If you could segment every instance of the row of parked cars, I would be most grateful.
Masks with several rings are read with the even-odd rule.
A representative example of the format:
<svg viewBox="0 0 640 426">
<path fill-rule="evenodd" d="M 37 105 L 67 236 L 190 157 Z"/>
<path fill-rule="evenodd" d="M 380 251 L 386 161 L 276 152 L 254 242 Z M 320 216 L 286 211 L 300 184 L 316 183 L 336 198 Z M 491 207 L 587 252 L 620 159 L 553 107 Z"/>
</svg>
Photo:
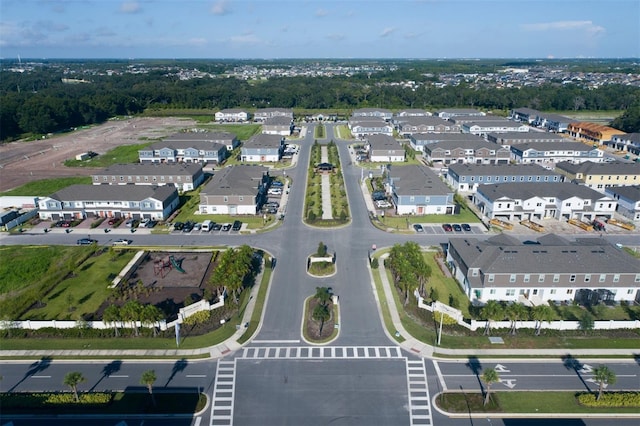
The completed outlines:
<svg viewBox="0 0 640 426">
<path fill-rule="evenodd" d="M 443 224 L 442 227 L 445 232 L 463 232 L 461 231 L 470 232 L 471 230 L 471 225 L 464 223 L 466 224 Z M 424 227 L 420 224 L 414 224 L 413 227 L 416 232 L 420 233 L 424 232 Z"/>
<path fill-rule="evenodd" d="M 232 223 L 227 223 L 221 224 L 208 220 L 201 223 L 189 221 L 185 222 L 175 222 L 173 225 L 173 231 L 181 231 L 184 233 L 188 233 L 192 231 L 201 231 L 205 232 L 214 231 L 240 231 L 242 225 L 242 221 L 236 220 Z"/>
</svg>

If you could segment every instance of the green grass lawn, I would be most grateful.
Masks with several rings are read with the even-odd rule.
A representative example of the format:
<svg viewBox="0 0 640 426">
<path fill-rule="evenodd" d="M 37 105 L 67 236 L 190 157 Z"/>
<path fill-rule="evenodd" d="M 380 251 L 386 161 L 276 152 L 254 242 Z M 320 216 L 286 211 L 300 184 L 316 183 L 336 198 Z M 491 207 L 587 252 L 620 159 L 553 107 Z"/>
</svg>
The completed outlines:
<svg viewBox="0 0 640 426">
<path fill-rule="evenodd" d="M 353 137 L 347 125 L 335 125 L 334 128 L 335 136 L 340 139 L 344 139 L 346 140 L 353 139 Z"/>
<path fill-rule="evenodd" d="M 85 184 L 90 185 L 92 182 L 91 177 L 87 176 L 79 176 L 77 177 L 69 177 L 46 179 L 30 182 L 14 189 L 0 193 L 1 196 L 48 196 L 62 189 L 75 184 Z"/>
<path fill-rule="evenodd" d="M 126 164 L 138 162 L 139 156 L 138 151 L 152 144 L 154 142 L 145 142 L 147 143 L 128 145 L 122 145 L 112 149 L 101 155 L 87 160 L 68 159 L 63 164 L 68 167 L 107 167 L 114 164 Z"/>
</svg>

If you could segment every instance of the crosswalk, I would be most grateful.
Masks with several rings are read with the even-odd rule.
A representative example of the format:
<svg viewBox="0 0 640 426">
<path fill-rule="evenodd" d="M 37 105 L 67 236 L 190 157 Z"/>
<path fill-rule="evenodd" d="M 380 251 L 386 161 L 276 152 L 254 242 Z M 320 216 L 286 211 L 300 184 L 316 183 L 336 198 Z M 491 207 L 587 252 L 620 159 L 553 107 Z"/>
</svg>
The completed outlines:
<svg viewBox="0 0 640 426">
<path fill-rule="evenodd" d="M 389 347 L 381 346 L 356 346 L 352 347 L 247 347 L 243 348 L 240 358 L 247 359 L 374 359 L 378 358 L 383 359 L 391 359 L 404 358 L 400 348 L 393 346 Z"/>
<path fill-rule="evenodd" d="M 406 364 L 406 371 L 408 395 L 408 407 L 410 419 L 410 426 L 433 425 L 426 371 L 423 360 L 410 360 L 404 355 L 399 347 L 388 346 L 301 347 L 244 347 L 235 359 L 228 360 L 219 360 L 217 365 L 212 396 L 210 426 L 233 426 L 233 418 L 237 361 L 242 360 L 268 359 L 273 360 L 298 359 L 302 360 L 335 359 L 357 359 L 361 360 L 388 359 L 404 360 Z"/>
</svg>

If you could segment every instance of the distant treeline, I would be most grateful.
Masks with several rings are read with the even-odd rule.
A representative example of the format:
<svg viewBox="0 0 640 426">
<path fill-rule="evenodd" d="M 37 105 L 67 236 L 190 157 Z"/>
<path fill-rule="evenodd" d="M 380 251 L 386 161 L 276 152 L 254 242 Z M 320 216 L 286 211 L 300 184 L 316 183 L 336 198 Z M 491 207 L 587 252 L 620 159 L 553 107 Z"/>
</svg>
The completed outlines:
<svg viewBox="0 0 640 426">
<path fill-rule="evenodd" d="M 626 110 L 639 103 L 640 87 L 617 85 L 606 85 L 593 89 L 586 89 L 574 84 L 549 83 L 538 87 L 508 88 L 476 88 L 465 85 L 436 88 L 429 84 L 419 85 L 414 89 L 388 83 L 411 78 L 419 83 L 433 81 L 436 77 L 403 70 L 392 72 L 330 77 L 280 77 L 257 82 L 230 78 L 198 78 L 182 80 L 163 71 L 154 71 L 144 74 L 128 74 L 109 76 L 78 76 L 91 83 L 64 84 L 62 70 L 43 68 L 32 72 L 19 73 L 3 71 L 0 80 L 0 140 L 5 141 L 31 135 L 38 135 L 101 122 L 113 116 L 134 115 L 149 109 L 170 108 L 207 109 L 213 112 L 225 108 L 255 108 L 278 107 L 297 109 L 336 109 L 347 110 L 366 107 L 378 107 L 391 109 L 420 108 L 432 111 L 442 108 L 461 107 L 508 111 L 513 108 L 527 107 L 544 111 L 583 111 Z M 639 131 L 637 116 L 629 125 L 624 131 Z"/>
</svg>

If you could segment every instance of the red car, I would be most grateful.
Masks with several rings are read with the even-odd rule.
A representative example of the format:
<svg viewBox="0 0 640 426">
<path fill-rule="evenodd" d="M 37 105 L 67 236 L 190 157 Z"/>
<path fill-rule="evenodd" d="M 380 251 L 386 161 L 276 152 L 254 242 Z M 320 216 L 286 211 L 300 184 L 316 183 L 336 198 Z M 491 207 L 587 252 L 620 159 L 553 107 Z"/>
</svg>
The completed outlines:
<svg viewBox="0 0 640 426">
<path fill-rule="evenodd" d="M 443 228 L 445 232 L 452 232 L 453 229 L 451 225 L 449 224 L 443 224 L 442 227 Z"/>
</svg>

